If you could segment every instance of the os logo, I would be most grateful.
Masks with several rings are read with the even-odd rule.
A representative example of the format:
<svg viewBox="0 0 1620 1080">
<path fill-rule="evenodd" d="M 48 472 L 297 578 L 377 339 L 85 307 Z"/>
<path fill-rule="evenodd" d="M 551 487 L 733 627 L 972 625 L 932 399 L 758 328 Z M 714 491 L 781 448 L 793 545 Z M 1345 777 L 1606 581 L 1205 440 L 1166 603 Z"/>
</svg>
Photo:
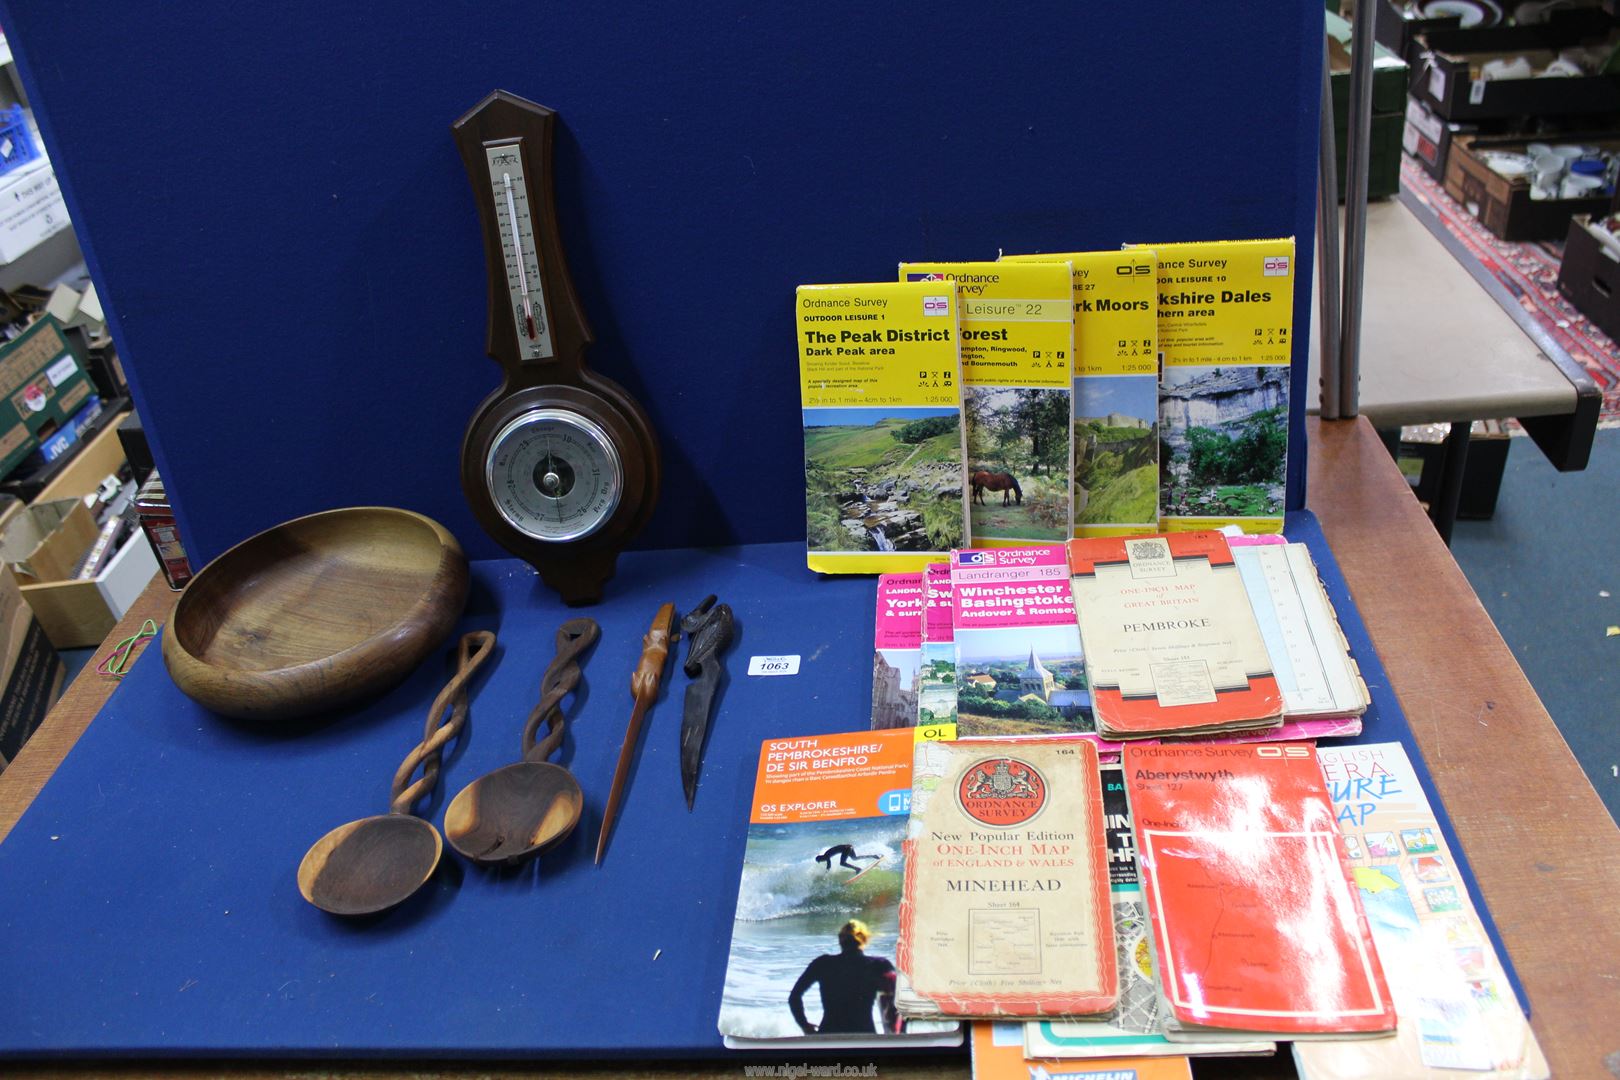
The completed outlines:
<svg viewBox="0 0 1620 1080">
<path fill-rule="evenodd" d="M 1003 828 L 1017 826 L 1034 818 L 1046 804 L 1048 793 L 1047 783 L 1041 773 L 1032 765 L 1012 757 L 996 757 L 982 760 L 969 767 L 957 786 L 958 803 L 970 817 L 986 825 Z"/>
</svg>

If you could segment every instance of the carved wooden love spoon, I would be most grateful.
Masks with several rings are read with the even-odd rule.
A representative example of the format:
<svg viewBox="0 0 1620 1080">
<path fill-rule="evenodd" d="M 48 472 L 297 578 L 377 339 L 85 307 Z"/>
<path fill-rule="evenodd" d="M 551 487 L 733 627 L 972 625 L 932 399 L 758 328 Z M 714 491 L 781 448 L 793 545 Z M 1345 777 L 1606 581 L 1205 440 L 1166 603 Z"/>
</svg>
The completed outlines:
<svg viewBox="0 0 1620 1080">
<path fill-rule="evenodd" d="M 447 806 L 444 832 L 454 850 L 479 864 L 515 864 L 563 840 L 580 821 L 584 794 L 568 769 L 546 760 L 562 743 L 567 726 L 561 702 L 578 687 L 582 674 L 578 661 L 599 637 L 599 625 L 587 617 L 566 621 L 556 634 L 556 655 L 543 676 L 541 699 L 528 718 L 522 734 L 522 760 L 489 773 L 463 788 Z M 537 742 L 535 737 L 542 720 L 548 727 L 547 735 Z"/>
<path fill-rule="evenodd" d="M 491 631 L 476 631 L 463 636 L 457 650 L 458 670 L 436 697 L 429 711 L 422 740 L 407 756 L 392 780 L 390 813 L 357 820 L 333 829 L 314 844 L 305 855 L 298 870 L 298 885 L 305 899 L 321 909 L 337 915 L 363 915 L 383 911 L 407 899 L 434 873 L 443 850 L 439 832 L 431 823 L 412 814 L 413 804 L 437 786 L 443 749 L 464 727 L 468 712 L 467 686 L 478 668 L 492 655 L 496 638 Z M 410 782 L 419 766 L 422 776 Z"/>
</svg>

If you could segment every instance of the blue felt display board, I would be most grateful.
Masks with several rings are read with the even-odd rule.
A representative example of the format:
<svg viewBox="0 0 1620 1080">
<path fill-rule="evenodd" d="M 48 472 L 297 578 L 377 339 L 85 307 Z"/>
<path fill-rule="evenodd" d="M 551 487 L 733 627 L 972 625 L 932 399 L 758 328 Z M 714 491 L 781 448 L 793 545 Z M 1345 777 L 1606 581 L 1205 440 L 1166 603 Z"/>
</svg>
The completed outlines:
<svg viewBox="0 0 1620 1080">
<path fill-rule="evenodd" d="M 661 548 L 795 540 L 805 534 L 791 290 L 799 283 L 893 279 L 898 260 L 986 259 L 1005 251 L 1100 249 L 1126 242 L 1297 236 L 1290 508 L 1304 506 L 1303 426 L 1314 218 L 1323 10 L 1319 0 L 1271 4 L 1022 4 L 1015 11 L 957 0 L 927 5 L 765 4 L 720 0 L 696 6 L 495 0 L 470 6 L 429 2 L 146 5 L 94 0 L 69 5 L 0 0 L 0 11 L 195 564 L 279 520 L 339 505 L 402 505 L 443 521 L 477 559 L 504 555 L 475 525 L 460 496 L 457 463 L 463 425 L 498 377 L 484 353 L 485 279 L 474 206 L 448 124 L 497 87 L 560 110 L 556 184 L 565 246 L 597 340 L 590 361 L 640 396 L 663 440 L 664 498 L 640 545 Z"/>
<path fill-rule="evenodd" d="M 767 737 L 863 729 L 869 714 L 874 584 L 870 578 L 819 579 L 804 569 L 802 545 L 783 544 L 712 551 L 647 552 L 628 557 L 614 598 L 595 612 L 604 635 L 585 663 L 585 696 L 575 709 L 566 756 L 586 793 L 586 819 L 560 849 L 520 872 L 483 873 L 447 851 L 439 876 L 398 910 L 354 923 L 321 914 L 298 895 L 294 872 L 307 846 L 336 824 L 386 810 L 391 773 L 418 736 L 427 704 L 448 668 L 434 660 L 379 702 L 343 719 L 277 736 L 216 718 L 178 693 L 154 652 L 135 667 L 0 849 L 0 937 L 11 978 L 0 980 L 0 1055 L 290 1056 L 714 1056 L 722 1053 L 716 1024 L 759 743 Z M 735 606 L 741 630 L 711 736 L 695 813 L 686 813 L 678 772 L 679 694 L 665 696 L 652 713 L 604 867 L 590 865 L 599 816 L 629 709 L 628 676 L 657 603 L 689 607 L 711 590 Z M 562 610 L 536 597 L 533 574 L 513 561 L 479 562 L 465 628 L 498 627 L 501 652 L 474 688 L 471 722 L 443 770 L 448 793 L 517 756 L 520 726 L 534 700 Z M 1435 806 L 1440 808 L 1409 731 L 1313 517 L 1295 514 L 1288 533 L 1310 544 L 1373 696 L 1362 741 L 1403 741 Z M 799 676 L 764 678 L 741 675 L 747 655 L 799 653 Z M 448 796 L 442 789 L 429 811 L 438 823 Z M 1459 864 L 1463 850 L 1439 813 Z"/>
</svg>

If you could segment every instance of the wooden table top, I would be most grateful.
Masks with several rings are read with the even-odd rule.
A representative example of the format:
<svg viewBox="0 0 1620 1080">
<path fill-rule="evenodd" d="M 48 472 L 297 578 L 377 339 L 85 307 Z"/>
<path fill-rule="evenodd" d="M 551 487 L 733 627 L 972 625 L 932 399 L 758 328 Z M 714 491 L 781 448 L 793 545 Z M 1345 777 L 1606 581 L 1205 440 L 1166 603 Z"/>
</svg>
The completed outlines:
<svg viewBox="0 0 1620 1080">
<path fill-rule="evenodd" d="M 1440 422 L 1568 414 L 1576 411 L 1577 391 L 1568 378 L 1419 217 L 1434 212 L 1396 199 L 1374 201 L 1368 207 L 1362 329 L 1359 411 L 1381 427 Z M 1310 333 L 1308 386 L 1317 387 L 1320 363 L 1318 336 Z M 1437 310 L 1457 314 L 1443 319 L 1432 316 Z"/>
<path fill-rule="evenodd" d="M 1479 881 L 1533 1007 L 1533 1025 L 1556 1077 L 1620 1076 L 1620 834 L 1479 601 L 1366 420 L 1322 422 L 1312 416 L 1306 428 L 1310 442 L 1309 495 Z M 0 779 L 0 840 L 4 837 L 99 710 L 114 684 L 86 669 Z M 136 1065 L 40 1065 L 16 1076 L 215 1076 L 227 1071 L 232 1078 L 431 1075 L 396 1065 L 298 1068 L 249 1063 Z M 537 1069 L 449 1067 L 430 1073 L 447 1076 L 545 1075 L 736 1079 L 739 1064 L 712 1066 L 542 1066 Z M 892 1080 L 937 1080 L 968 1075 L 964 1058 L 942 1061 L 889 1059 L 880 1074 Z M 159 580 L 145 592 L 109 637 L 111 643 L 130 635 L 149 617 L 163 622 L 175 598 Z M 1280 1059 L 1199 1061 L 1198 1075 L 1287 1076 L 1292 1070 L 1285 1054 Z"/>
<path fill-rule="evenodd" d="M 1319 422 L 1309 420 L 1310 457 L 1308 502 L 1320 520 L 1530 1000 L 1533 1025 L 1555 1077 L 1620 1076 L 1620 833 L 1469 584 L 1365 421 Z"/>
</svg>

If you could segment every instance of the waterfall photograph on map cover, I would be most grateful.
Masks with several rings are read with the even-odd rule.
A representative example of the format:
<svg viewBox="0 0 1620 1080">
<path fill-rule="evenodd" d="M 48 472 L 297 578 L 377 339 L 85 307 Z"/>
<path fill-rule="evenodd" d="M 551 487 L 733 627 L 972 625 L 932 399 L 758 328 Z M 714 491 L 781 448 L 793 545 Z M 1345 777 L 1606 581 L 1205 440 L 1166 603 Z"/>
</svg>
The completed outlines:
<svg viewBox="0 0 1620 1080">
<path fill-rule="evenodd" d="M 1068 504 L 1070 389 L 985 387 L 964 387 L 962 409 L 968 444 L 971 525 L 973 537 L 1059 541 L 1067 539 L 1072 531 Z"/>
<path fill-rule="evenodd" d="M 838 1001 L 840 1016 L 828 1017 L 823 1010 L 824 1001 L 847 990 L 837 976 L 839 956 L 857 947 L 869 965 L 893 961 L 899 930 L 899 906 L 904 874 L 903 842 L 909 818 L 899 815 L 820 822 L 756 823 L 749 827 L 719 1021 L 722 1034 L 759 1039 L 799 1037 L 802 1033 L 793 1013 L 795 990 L 806 1021 L 822 1026 L 821 1034 L 876 1034 L 883 1000 Z M 868 934 L 863 942 L 844 941 L 841 931 L 856 919 Z"/>
<path fill-rule="evenodd" d="M 1074 380 L 1074 524 L 1134 524 L 1156 522 L 1158 494 L 1158 378 L 1154 375 L 1127 375 L 1119 376 L 1093 376 Z"/>
<path fill-rule="evenodd" d="M 1285 501 L 1289 369 L 1285 366 L 1217 366 L 1209 367 L 1166 367 L 1160 390 L 1160 514 L 1170 516 L 1249 517 L 1282 515 Z"/>
<path fill-rule="evenodd" d="M 960 417 L 956 408 L 813 408 L 804 410 L 808 549 L 819 552 L 947 551 L 964 543 Z"/>
</svg>

